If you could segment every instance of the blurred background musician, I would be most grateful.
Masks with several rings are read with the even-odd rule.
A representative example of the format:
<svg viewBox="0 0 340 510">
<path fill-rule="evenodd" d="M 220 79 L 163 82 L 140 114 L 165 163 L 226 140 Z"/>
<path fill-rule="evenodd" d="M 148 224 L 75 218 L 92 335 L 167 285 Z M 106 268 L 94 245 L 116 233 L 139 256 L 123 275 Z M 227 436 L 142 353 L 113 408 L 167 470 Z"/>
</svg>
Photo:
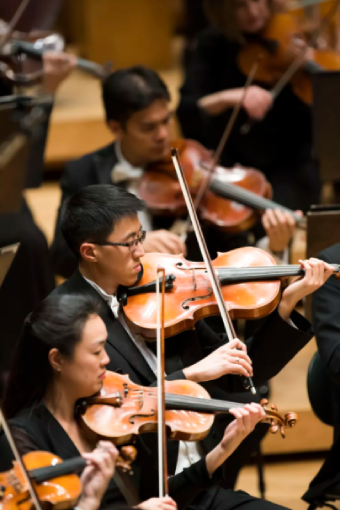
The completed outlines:
<svg viewBox="0 0 340 510">
<path fill-rule="evenodd" d="M 17 213 L 4 214 L 0 215 L 0 247 L 19 242 L 20 246 L 16 257 L 0 290 L 0 316 L 1 338 L 0 347 L 1 369 L 9 369 L 15 343 L 19 336 L 23 322 L 28 313 L 45 297 L 49 294 L 54 287 L 54 275 L 50 259 L 46 238 L 35 222 L 31 212 L 23 196 L 21 210 Z M 41 65 L 44 72 L 40 83 L 29 93 L 49 95 L 53 96 L 61 82 L 67 77 L 75 65 L 75 56 L 64 53 L 45 52 Z M 43 106 L 46 117 L 41 126 L 37 137 L 31 141 L 26 172 L 26 188 L 37 187 L 41 185 L 43 173 L 45 147 L 50 117 L 53 105 L 52 99 L 50 105 Z M 11 84 L 4 76 L 0 75 L 0 98 L 15 93 L 18 89 Z M 31 23 L 29 27 L 35 26 L 32 12 L 28 10 L 30 17 L 26 21 Z M 20 88 L 20 94 L 28 94 L 27 90 Z"/>
<path fill-rule="evenodd" d="M 340 467 L 338 462 L 340 451 L 340 316 L 339 312 L 340 300 L 340 282 L 334 278 L 330 278 L 323 287 L 314 292 L 312 303 L 312 320 L 315 331 L 318 349 L 322 364 L 327 368 L 331 390 L 331 395 L 327 395 L 327 399 L 331 398 L 332 404 L 331 414 L 334 427 L 333 445 L 327 455 L 324 463 L 319 471 L 312 481 L 303 499 L 311 503 L 320 499 L 327 494 L 335 494 L 340 498 Z M 325 261 L 340 259 L 340 243 L 337 243 L 319 253 L 318 258 Z"/>
<path fill-rule="evenodd" d="M 196 139 L 209 148 L 215 148 L 222 134 L 233 107 L 241 100 L 246 77 L 239 69 L 237 59 L 239 51 L 253 38 L 260 36 L 276 10 L 275 0 L 205 0 L 205 7 L 212 24 L 199 35 L 195 50 L 185 71 L 185 77 L 181 92 L 181 98 L 177 113 L 185 137 Z M 293 209 L 307 210 L 311 204 L 319 203 L 320 183 L 318 167 L 312 156 L 311 123 L 311 115 L 310 108 L 293 94 L 290 84 L 285 88 L 273 103 L 269 92 L 264 84 L 253 84 L 248 90 L 243 103 L 243 110 L 237 121 L 223 154 L 221 163 L 228 167 L 236 163 L 256 168 L 264 172 L 273 187 L 275 200 Z M 247 134 L 242 134 L 240 130 L 249 117 L 256 121 Z M 292 41 L 292 52 L 296 50 Z"/>
</svg>

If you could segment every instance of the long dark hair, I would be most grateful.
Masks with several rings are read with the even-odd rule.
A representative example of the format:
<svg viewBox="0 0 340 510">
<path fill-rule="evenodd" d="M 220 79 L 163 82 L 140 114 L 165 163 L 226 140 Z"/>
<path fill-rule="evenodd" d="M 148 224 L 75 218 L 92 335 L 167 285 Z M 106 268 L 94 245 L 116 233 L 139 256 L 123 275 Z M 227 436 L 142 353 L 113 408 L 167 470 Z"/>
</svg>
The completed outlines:
<svg viewBox="0 0 340 510">
<path fill-rule="evenodd" d="M 2 406 L 6 417 L 10 419 L 23 409 L 31 407 L 41 402 L 53 372 L 48 359 L 49 351 L 54 348 L 58 349 L 63 356 L 72 357 L 76 344 L 81 341 L 83 329 L 88 318 L 94 314 L 100 314 L 102 304 L 99 299 L 90 296 L 76 295 L 55 295 L 47 298 L 26 318 L 19 341 L 17 345 Z"/>
</svg>

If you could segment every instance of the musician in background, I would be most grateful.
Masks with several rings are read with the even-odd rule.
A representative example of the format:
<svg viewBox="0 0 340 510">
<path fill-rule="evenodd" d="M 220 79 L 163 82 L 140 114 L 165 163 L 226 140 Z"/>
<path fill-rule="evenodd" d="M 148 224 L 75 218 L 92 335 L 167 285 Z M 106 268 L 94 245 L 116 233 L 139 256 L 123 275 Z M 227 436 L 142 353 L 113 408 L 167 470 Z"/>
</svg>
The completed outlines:
<svg viewBox="0 0 340 510">
<path fill-rule="evenodd" d="M 340 282 L 334 278 L 330 278 L 323 287 L 317 290 L 313 296 L 312 307 L 312 318 L 318 349 L 322 363 L 327 369 L 331 387 L 332 413 L 332 418 L 334 425 L 333 445 L 328 453 L 324 463 L 318 473 L 314 478 L 303 498 L 307 502 L 311 503 L 320 499 L 327 494 L 333 494 L 340 498 L 340 468 L 339 464 L 340 444 L 340 316 L 339 312 L 340 302 Z M 340 242 L 323 250 L 317 257 L 328 262 L 338 261 L 340 257 Z"/>
<path fill-rule="evenodd" d="M 152 70 L 139 65 L 131 68 L 121 69 L 111 74 L 103 84 L 103 100 L 107 123 L 115 139 L 113 143 L 66 165 L 61 181 L 62 195 L 62 202 L 83 187 L 94 184 L 107 184 L 112 183 L 121 186 L 138 195 L 138 186 L 145 168 L 151 163 L 169 157 L 171 144 L 170 127 L 172 113 L 169 108 L 170 95 L 165 82 Z M 177 235 L 168 231 L 175 219 L 168 217 L 153 216 L 148 210 L 141 215 L 141 222 L 144 229 L 148 231 L 144 246 L 146 252 L 163 252 L 172 254 L 187 253 L 188 260 L 200 260 L 201 256 L 194 234 L 189 235 L 185 247 Z M 288 214 L 277 211 L 267 211 L 263 217 L 263 224 L 268 236 L 266 240 L 262 241 L 261 247 L 279 255 L 284 253 L 292 237 L 295 226 L 294 219 Z M 59 211 L 52 250 L 52 255 L 55 272 L 67 278 L 71 276 L 77 265 L 77 260 L 66 244 L 60 229 L 60 211 Z M 217 251 L 225 251 L 249 244 L 247 232 L 236 236 L 226 234 L 209 225 L 204 231 L 209 250 L 214 259 L 217 255 Z"/>
<path fill-rule="evenodd" d="M 259 36 L 275 12 L 277 0 L 205 0 L 205 4 L 212 26 L 203 31 L 198 39 L 196 48 L 185 71 L 185 79 L 181 91 L 181 98 L 177 113 L 185 137 L 197 140 L 210 149 L 216 148 L 228 121 L 233 107 L 242 100 L 246 78 L 238 67 L 238 54 L 241 49 L 246 48 L 247 42 Z M 301 209 L 306 212 L 310 205 L 318 203 L 321 186 L 318 166 L 312 155 L 311 120 L 310 108 L 294 95 L 290 85 L 286 86 L 274 102 L 266 84 L 252 84 L 246 94 L 241 111 L 222 156 L 222 164 L 229 167 L 237 163 L 262 170 L 272 185 L 275 201 L 292 209 Z M 248 134 L 242 134 L 241 128 L 248 119 L 255 121 Z M 292 52 L 296 54 L 298 50 L 292 42 Z"/>
<path fill-rule="evenodd" d="M 8 369 L 11 362 L 14 346 L 19 336 L 23 322 L 28 313 L 45 297 L 49 294 L 54 287 L 54 276 L 47 244 L 44 234 L 36 224 L 27 204 L 23 196 L 21 211 L 17 213 L 0 215 L 0 247 L 19 242 L 20 246 L 15 259 L 0 290 L 0 328 L 1 332 L 0 351 L 0 396 L 2 372 Z M 75 57 L 64 53 L 47 52 L 43 56 L 43 64 L 44 74 L 40 90 L 42 94 L 54 94 L 60 84 L 69 74 L 75 65 Z M 39 187 L 42 181 L 44 154 L 50 116 L 53 104 L 45 108 L 46 118 L 39 137 L 32 142 L 27 163 L 27 173 L 26 188 Z M 14 92 L 5 80 L 0 78 L 0 96 L 6 96 Z"/>
</svg>

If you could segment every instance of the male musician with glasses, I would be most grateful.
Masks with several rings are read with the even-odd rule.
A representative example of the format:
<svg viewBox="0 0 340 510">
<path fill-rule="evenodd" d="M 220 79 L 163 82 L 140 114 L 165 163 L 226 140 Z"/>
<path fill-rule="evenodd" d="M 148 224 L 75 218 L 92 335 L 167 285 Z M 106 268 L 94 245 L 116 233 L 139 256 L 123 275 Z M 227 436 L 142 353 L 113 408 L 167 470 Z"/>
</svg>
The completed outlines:
<svg viewBox="0 0 340 510">
<path fill-rule="evenodd" d="M 126 323 L 116 296 L 119 286 L 133 286 L 141 275 L 144 250 L 142 243 L 145 238 L 138 215 L 144 208 L 143 202 L 124 189 L 110 185 L 96 185 L 83 188 L 63 203 L 60 216 L 61 230 L 69 247 L 78 259 L 78 268 L 70 279 L 54 290 L 55 294 L 82 294 L 99 295 L 107 305 L 101 316 L 106 325 L 108 333 L 107 350 L 110 360 L 108 369 L 129 375 L 133 382 L 146 386 L 156 384 L 154 345 L 146 343 L 140 335 L 134 334 Z M 267 319 L 259 330 L 243 344 L 237 338 L 228 344 L 212 331 L 203 320 L 197 322 L 194 330 L 185 331 L 167 340 L 166 345 L 166 372 L 168 380 L 187 379 L 203 384 L 212 397 L 246 403 L 254 400 L 254 396 L 245 392 L 241 378 L 232 375 L 252 376 L 256 387 L 276 375 L 312 337 L 309 323 L 294 310 L 296 303 L 324 283 L 333 270 L 322 262 L 313 259 L 303 263 L 307 274 L 301 279 L 292 283 L 284 292 L 279 306 Z M 203 453 L 211 450 L 221 438 L 229 416 L 218 416 L 209 436 L 197 445 L 177 443 L 173 441 L 169 443 L 169 471 L 172 475 L 200 458 Z M 233 487 L 239 470 L 249 458 L 259 435 L 264 436 L 261 424 L 225 463 L 223 485 L 228 488 Z M 145 492 L 153 486 L 152 468 L 142 473 L 146 477 Z M 156 447 L 153 436 L 147 435 L 145 441 L 151 452 Z M 240 501 L 234 492 L 228 490 L 228 497 Z M 143 500 L 150 494 L 144 493 Z"/>
</svg>

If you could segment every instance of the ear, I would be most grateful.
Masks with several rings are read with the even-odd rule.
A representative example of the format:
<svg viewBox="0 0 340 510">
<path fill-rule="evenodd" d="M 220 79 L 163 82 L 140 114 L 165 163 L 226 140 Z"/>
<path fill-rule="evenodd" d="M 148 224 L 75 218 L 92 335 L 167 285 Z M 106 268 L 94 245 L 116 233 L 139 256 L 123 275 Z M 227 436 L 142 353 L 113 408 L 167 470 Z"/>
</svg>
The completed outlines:
<svg viewBox="0 0 340 510">
<path fill-rule="evenodd" d="M 51 366 L 54 371 L 55 372 L 60 373 L 62 369 L 63 362 L 63 358 L 59 350 L 55 348 L 54 348 L 49 351 L 48 356 L 49 361 Z"/>
<path fill-rule="evenodd" d="M 95 245 L 91 243 L 83 243 L 80 248 L 80 254 L 83 260 L 87 262 L 91 262 L 94 263 L 98 261 L 97 254 L 96 245 Z"/>
<path fill-rule="evenodd" d="M 124 132 L 124 131 L 121 124 L 118 122 L 114 120 L 109 120 L 107 123 L 108 126 L 110 130 L 114 135 L 116 140 L 121 140 L 123 136 Z"/>
</svg>

